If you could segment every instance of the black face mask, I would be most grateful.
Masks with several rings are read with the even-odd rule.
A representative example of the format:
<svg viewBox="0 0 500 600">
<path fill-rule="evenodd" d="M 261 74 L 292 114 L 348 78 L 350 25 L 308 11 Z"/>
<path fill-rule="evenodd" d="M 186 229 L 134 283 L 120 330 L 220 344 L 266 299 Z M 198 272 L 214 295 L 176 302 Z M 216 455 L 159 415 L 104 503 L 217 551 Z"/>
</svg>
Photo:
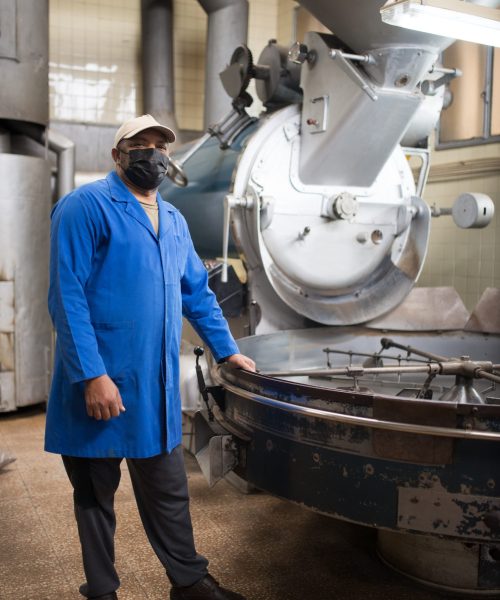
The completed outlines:
<svg viewBox="0 0 500 600">
<path fill-rule="evenodd" d="M 123 171 L 130 181 L 141 189 L 150 190 L 157 188 L 165 177 L 169 163 L 169 159 L 166 154 L 155 148 L 149 148 L 145 149 L 137 149 L 131 150 L 127 153 L 122 150 L 119 151 L 129 156 L 129 166 Z"/>
</svg>

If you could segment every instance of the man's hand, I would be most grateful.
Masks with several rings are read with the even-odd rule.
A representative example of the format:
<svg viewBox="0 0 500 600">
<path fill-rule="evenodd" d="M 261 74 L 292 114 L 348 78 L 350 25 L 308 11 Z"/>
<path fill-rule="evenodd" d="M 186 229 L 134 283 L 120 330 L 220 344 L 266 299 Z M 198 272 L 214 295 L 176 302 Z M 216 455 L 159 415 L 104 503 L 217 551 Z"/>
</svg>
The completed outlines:
<svg viewBox="0 0 500 600">
<path fill-rule="evenodd" d="M 244 355 L 240 354 L 234 354 L 227 357 L 226 362 L 237 368 L 241 368 L 252 372 L 256 372 L 256 365 L 254 361 L 248 357 Z"/>
<path fill-rule="evenodd" d="M 103 375 L 86 381 L 85 388 L 85 393 L 86 407 L 88 416 L 100 420 L 108 420 L 113 417 L 116 417 L 126 410 L 123 404 L 121 396 L 116 385 L 108 375 Z"/>
</svg>

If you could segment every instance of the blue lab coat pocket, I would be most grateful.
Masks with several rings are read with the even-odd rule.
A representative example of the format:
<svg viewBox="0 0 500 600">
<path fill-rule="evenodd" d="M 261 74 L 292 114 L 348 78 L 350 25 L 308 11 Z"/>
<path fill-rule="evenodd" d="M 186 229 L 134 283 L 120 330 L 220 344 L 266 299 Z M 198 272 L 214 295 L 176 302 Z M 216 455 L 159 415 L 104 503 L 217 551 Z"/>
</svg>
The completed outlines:
<svg viewBox="0 0 500 600">
<path fill-rule="evenodd" d="M 98 345 L 98 349 L 107 371 L 108 376 L 115 380 L 124 380 L 132 365 L 133 341 L 134 321 L 118 321 L 116 322 L 101 322 L 93 323 Z"/>
</svg>

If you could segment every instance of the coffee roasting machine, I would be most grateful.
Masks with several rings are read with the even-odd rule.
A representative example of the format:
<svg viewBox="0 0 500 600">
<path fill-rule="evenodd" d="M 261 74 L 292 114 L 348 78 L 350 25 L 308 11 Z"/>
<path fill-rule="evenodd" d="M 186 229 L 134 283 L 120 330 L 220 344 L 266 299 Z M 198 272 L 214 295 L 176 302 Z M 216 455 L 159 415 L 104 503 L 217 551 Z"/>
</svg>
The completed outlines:
<svg viewBox="0 0 500 600">
<path fill-rule="evenodd" d="M 455 40 L 387 25 L 380 19 L 381 0 L 300 0 L 302 5 L 336 35 L 312 32 L 288 49 L 271 40 L 256 62 L 247 46 L 237 47 L 220 79 L 232 100 L 233 112 L 209 129 L 204 137 L 178 153 L 170 175 L 160 192 L 187 217 L 197 250 L 204 258 L 225 257 L 210 272 L 228 314 L 238 314 L 238 301 L 243 306 L 249 335 L 238 341 L 242 352 L 254 357 L 261 372 L 249 373 L 214 364 L 208 388 L 198 368 L 199 383 L 207 406 L 195 416 L 196 455 L 211 484 L 224 476 L 236 476 L 254 486 L 327 515 L 377 528 L 379 556 L 395 569 L 441 590 L 498 597 L 500 586 L 500 332 L 497 291 L 489 288 L 470 316 L 453 288 L 414 288 L 426 256 L 432 211 L 422 198 L 429 167 L 428 138 L 448 97 L 445 83 L 458 74 L 452 65 L 440 65 L 441 53 Z M 493 201 L 482 194 L 462 193 L 449 212 L 459 227 L 484 227 L 493 217 Z M 251 79 L 266 110 L 257 120 L 244 110 L 253 102 L 247 89 Z M 227 256 L 240 255 L 247 275 L 242 294 Z M 419 165 L 416 177 L 410 164 Z"/>
</svg>

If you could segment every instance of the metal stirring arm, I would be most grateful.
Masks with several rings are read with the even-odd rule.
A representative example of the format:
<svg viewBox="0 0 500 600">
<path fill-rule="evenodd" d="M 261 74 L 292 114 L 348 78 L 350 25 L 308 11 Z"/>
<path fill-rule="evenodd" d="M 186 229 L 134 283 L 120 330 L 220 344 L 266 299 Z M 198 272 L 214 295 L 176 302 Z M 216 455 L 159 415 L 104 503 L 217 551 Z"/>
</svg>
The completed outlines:
<svg viewBox="0 0 500 600">
<path fill-rule="evenodd" d="M 477 378 L 484 378 L 495 382 L 500 383 L 500 376 L 492 374 L 494 364 L 488 361 L 454 360 L 446 360 L 442 362 L 435 362 L 418 365 L 373 367 L 366 368 L 356 365 L 335 368 L 321 369 L 298 369 L 286 371 L 274 372 L 266 372 L 261 374 L 272 377 L 309 376 L 338 376 L 359 377 L 372 374 L 409 373 L 421 373 L 431 375 L 462 375 L 470 379 Z"/>
<path fill-rule="evenodd" d="M 404 350 L 410 354 L 415 354 L 426 358 L 432 361 L 441 362 L 445 362 L 456 359 L 444 357 L 442 356 L 425 351 L 417 349 L 411 346 L 401 344 L 389 338 L 381 338 L 380 341 L 383 349 L 396 348 Z"/>
</svg>

